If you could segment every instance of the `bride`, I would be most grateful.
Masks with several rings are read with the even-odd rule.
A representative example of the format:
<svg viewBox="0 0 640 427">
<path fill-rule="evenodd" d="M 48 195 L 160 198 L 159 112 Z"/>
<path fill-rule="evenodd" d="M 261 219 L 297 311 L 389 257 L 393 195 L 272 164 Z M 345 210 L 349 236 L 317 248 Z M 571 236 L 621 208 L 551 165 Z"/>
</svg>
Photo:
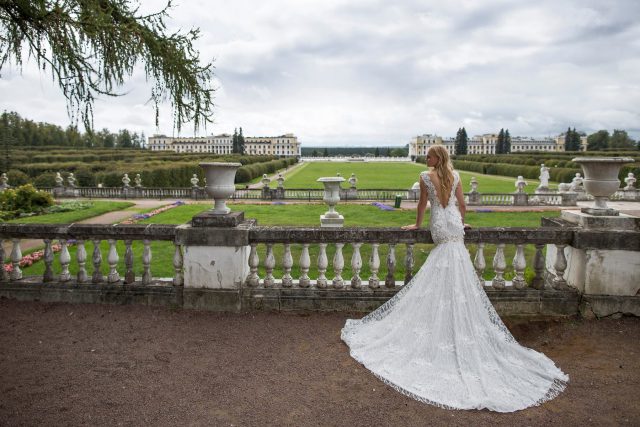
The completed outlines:
<svg viewBox="0 0 640 427">
<path fill-rule="evenodd" d="M 404 231 L 420 228 L 428 199 L 431 206 L 430 231 L 436 245 L 423 265 L 410 282 L 381 307 L 359 320 L 347 320 L 340 337 L 350 348 L 350 354 L 383 381 L 398 391 L 419 401 L 450 409 L 488 409 L 501 412 L 513 412 L 550 400 L 564 390 L 568 377 L 545 355 L 518 344 L 500 319 L 485 293 L 472 264 L 464 243 L 464 198 L 459 176 L 452 168 L 447 150 L 442 145 L 429 148 L 426 162 L 433 170 L 420 174 L 420 194 L 415 225 L 404 226 Z"/>
</svg>

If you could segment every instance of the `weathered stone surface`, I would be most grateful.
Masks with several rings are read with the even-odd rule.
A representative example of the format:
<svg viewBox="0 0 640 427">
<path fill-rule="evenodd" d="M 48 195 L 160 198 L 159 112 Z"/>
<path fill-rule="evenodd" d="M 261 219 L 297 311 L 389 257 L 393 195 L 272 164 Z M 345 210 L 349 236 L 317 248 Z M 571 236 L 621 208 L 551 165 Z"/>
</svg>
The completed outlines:
<svg viewBox="0 0 640 427">
<path fill-rule="evenodd" d="M 216 214 L 211 211 L 207 211 L 196 215 L 192 217 L 191 223 L 193 227 L 235 227 L 244 222 L 244 212 L 230 212 L 226 214 Z"/>
<path fill-rule="evenodd" d="M 16 238 L 49 239 L 92 239 L 141 240 L 145 239 L 154 240 L 174 240 L 176 225 L 154 224 L 133 224 L 113 225 L 91 224 L 12 224 L 2 223 L 0 227 L 0 237 L 5 238 L 12 237 Z"/>
<path fill-rule="evenodd" d="M 624 297 L 607 295 L 584 295 L 579 308 L 582 316 L 587 317 L 594 316 L 600 318 L 615 315 L 627 315 L 640 316 L 640 296 L 628 296 Z"/>
</svg>

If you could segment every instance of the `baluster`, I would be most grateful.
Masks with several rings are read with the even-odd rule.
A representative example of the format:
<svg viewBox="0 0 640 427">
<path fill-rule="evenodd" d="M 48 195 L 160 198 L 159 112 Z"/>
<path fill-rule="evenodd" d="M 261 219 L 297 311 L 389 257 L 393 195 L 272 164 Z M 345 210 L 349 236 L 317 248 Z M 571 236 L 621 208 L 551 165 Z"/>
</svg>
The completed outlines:
<svg viewBox="0 0 640 427">
<path fill-rule="evenodd" d="M 151 275 L 150 266 L 152 258 L 151 246 L 150 245 L 150 240 L 144 238 L 143 243 L 143 250 L 142 259 L 143 269 L 142 282 L 145 286 L 151 283 L 152 276 Z"/>
<path fill-rule="evenodd" d="M 526 282 L 524 277 L 524 273 L 526 265 L 526 260 L 524 254 L 524 244 L 516 244 L 516 253 L 513 260 L 513 265 L 515 273 L 515 277 L 513 278 L 512 283 L 515 289 L 522 289 L 526 286 Z"/>
<path fill-rule="evenodd" d="M 175 244 L 175 248 L 173 260 L 174 272 L 173 286 L 184 286 L 183 258 L 182 246 L 178 244 Z"/>
<path fill-rule="evenodd" d="M 308 275 L 311 263 L 309 253 L 309 244 L 303 244 L 302 252 L 300 258 L 300 262 L 299 260 L 300 265 L 301 275 L 299 279 L 299 287 L 306 288 L 310 286 L 310 279 Z"/>
<path fill-rule="evenodd" d="M 250 255 L 248 261 L 250 269 L 250 272 L 246 280 L 246 285 L 250 287 L 255 287 L 259 286 L 259 278 L 258 274 L 259 258 L 257 251 L 257 243 L 251 243 Z"/>
<path fill-rule="evenodd" d="M 273 274 L 273 270 L 275 266 L 275 258 L 273 254 L 273 244 L 269 243 L 265 245 L 267 246 L 267 251 L 265 261 L 265 265 L 266 275 L 263 284 L 265 288 L 272 287 L 275 282 Z"/>
<path fill-rule="evenodd" d="M 341 274 L 344 268 L 344 259 L 342 251 L 344 244 L 342 243 L 336 243 L 336 251 L 333 260 L 333 269 L 335 273 L 334 278 L 332 282 L 334 288 L 338 289 L 339 288 L 343 288 L 344 284 L 343 278 L 342 278 Z"/>
<path fill-rule="evenodd" d="M 545 287 L 543 275 L 545 267 L 545 261 L 543 253 L 544 244 L 535 244 L 536 252 L 534 257 L 533 266 L 534 272 L 535 274 L 532 283 L 532 288 L 541 290 Z"/>
<path fill-rule="evenodd" d="M 282 287 L 291 287 L 293 283 L 292 277 L 290 273 L 293 265 L 293 260 L 291 252 L 290 244 L 285 242 L 284 247 L 283 264 L 284 274 L 282 278 Z"/>
<path fill-rule="evenodd" d="M 109 272 L 107 278 L 107 283 L 117 283 L 120 279 L 119 273 L 117 271 L 117 265 L 119 258 L 116 247 L 117 240 L 113 239 L 108 239 L 109 249 L 107 259 L 109 266 Z"/>
<path fill-rule="evenodd" d="M 43 275 L 43 282 L 51 282 L 55 279 L 53 270 L 52 266 L 54 259 L 54 255 L 52 247 L 51 239 L 42 239 L 45 245 L 43 257 L 44 262 L 45 266 L 45 271 Z"/>
<path fill-rule="evenodd" d="M 362 280 L 360 276 L 360 272 L 362 267 L 362 260 L 360 252 L 361 243 L 352 243 L 353 251 L 351 262 L 352 269 L 353 275 L 351 279 L 351 287 L 355 289 L 361 288 Z"/>
<path fill-rule="evenodd" d="M 407 244 L 406 247 L 405 265 L 405 269 L 404 284 L 406 284 L 410 282 L 413 276 L 412 272 L 414 265 L 414 254 L 413 250 L 414 248 L 414 244 Z"/>
<path fill-rule="evenodd" d="M 560 290 L 565 290 L 569 288 L 564 277 L 564 272 L 567 267 L 567 261 L 565 255 L 564 248 L 568 245 L 564 244 L 556 244 L 557 251 L 555 260 L 554 267 L 556 274 L 552 282 L 555 289 Z"/>
<path fill-rule="evenodd" d="M 396 266 L 395 248 L 395 244 L 389 244 L 389 251 L 387 257 L 387 267 L 388 271 L 385 280 L 385 286 L 388 288 L 395 288 L 395 276 L 394 278 Z"/>
<path fill-rule="evenodd" d="M 492 281 L 493 288 L 498 289 L 505 289 L 505 280 L 503 277 L 504 270 L 506 269 L 506 263 L 504 255 L 504 251 L 505 243 L 499 243 L 496 248 L 496 252 L 493 261 L 493 267 L 495 272 L 495 276 Z"/>
<path fill-rule="evenodd" d="M 475 255 L 474 262 L 474 266 L 480 282 L 483 287 L 485 282 L 483 277 L 483 273 L 486 267 L 486 263 L 484 255 L 484 251 L 485 243 L 477 243 L 477 251 Z"/>
<path fill-rule="evenodd" d="M 369 265 L 371 273 L 369 280 L 369 288 L 375 289 L 379 288 L 379 278 L 377 275 L 380 265 L 380 261 L 378 249 L 379 249 L 379 243 L 374 243 L 370 246 L 372 246 L 372 251 L 369 260 Z"/>
<path fill-rule="evenodd" d="M 68 250 L 67 239 L 61 239 L 59 240 L 61 247 L 59 261 L 61 265 L 61 273 L 59 277 L 59 282 L 66 282 L 72 279 L 69 270 L 69 266 L 71 259 L 70 254 Z"/>
<path fill-rule="evenodd" d="M 102 257 L 100 249 L 100 243 L 101 243 L 100 239 L 94 239 L 93 242 L 94 248 L 92 256 L 92 261 L 94 268 L 92 276 L 92 283 L 100 283 L 104 281 L 104 277 L 102 275 L 101 269 Z"/>
<path fill-rule="evenodd" d="M 124 283 L 129 284 L 135 282 L 135 274 L 133 268 L 134 260 L 132 248 L 132 240 L 125 240 L 125 256 L 124 260 L 125 262 L 125 272 Z"/>
<path fill-rule="evenodd" d="M 3 246 L 5 241 L 4 239 L 0 239 L 0 259 L 1 263 L 0 276 L 0 281 L 4 282 L 8 281 L 9 277 L 8 273 L 5 269 L 5 260 L 6 254 Z"/>
<path fill-rule="evenodd" d="M 76 258 L 78 265 L 77 279 L 78 283 L 84 283 L 88 281 L 88 275 L 85 267 L 87 256 L 84 240 L 78 240 L 77 243 Z"/>
<path fill-rule="evenodd" d="M 327 288 L 327 279 L 325 275 L 328 265 L 328 259 L 326 251 L 327 245 L 326 243 L 319 243 L 318 268 L 318 278 L 316 284 L 318 288 Z"/>
<path fill-rule="evenodd" d="M 22 278 L 22 272 L 20 268 L 19 264 L 22 258 L 22 255 L 20 245 L 20 239 L 15 238 L 11 239 L 13 244 L 12 249 L 11 256 L 10 254 L 11 261 L 13 268 L 10 274 L 10 280 L 18 280 Z"/>
</svg>

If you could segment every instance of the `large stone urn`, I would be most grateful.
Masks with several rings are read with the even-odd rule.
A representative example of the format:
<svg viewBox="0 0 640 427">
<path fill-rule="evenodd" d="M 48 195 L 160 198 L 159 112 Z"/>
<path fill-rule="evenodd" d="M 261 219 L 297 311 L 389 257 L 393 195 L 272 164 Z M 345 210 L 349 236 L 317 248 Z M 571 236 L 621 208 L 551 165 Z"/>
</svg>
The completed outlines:
<svg viewBox="0 0 640 427">
<path fill-rule="evenodd" d="M 337 212 L 335 208 L 340 199 L 340 184 L 346 180 L 342 177 L 336 176 L 338 177 L 324 177 L 317 179 L 317 182 L 321 182 L 325 186 L 323 201 L 329 206 L 329 210 L 325 214 L 320 216 L 321 223 L 321 227 L 342 227 L 344 224 L 344 217 Z"/>
<path fill-rule="evenodd" d="M 595 207 L 591 208 L 582 208 L 582 212 L 592 215 L 601 216 L 615 216 L 620 215 L 618 211 L 607 206 L 607 200 L 620 188 L 620 181 L 618 177 L 620 169 L 624 164 L 634 162 L 633 158 L 613 157 L 577 157 L 571 160 L 581 165 L 584 173 L 583 185 L 587 193 L 591 194 L 595 199 Z"/>
<path fill-rule="evenodd" d="M 226 200 L 234 193 L 235 189 L 234 183 L 236 171 L 242 165 L 238 163 L 206 162 L 199 165 L 203 168 L 206 179 L 206 191 L 214 200 L 214 206 L 210 213 L 222 215 L 227 214 L 231 211 L 226 205 Z"/>
</svg>

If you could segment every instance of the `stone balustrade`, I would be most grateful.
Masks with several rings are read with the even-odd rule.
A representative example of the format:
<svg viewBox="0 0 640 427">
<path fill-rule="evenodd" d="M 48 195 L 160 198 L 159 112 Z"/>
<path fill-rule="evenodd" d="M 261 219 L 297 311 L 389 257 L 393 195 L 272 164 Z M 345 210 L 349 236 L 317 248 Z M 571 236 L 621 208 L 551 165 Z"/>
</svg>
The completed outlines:
<svg viewBox="0 0 640 427">
<path fill-rule="evenodd" d="M 252 219 L 233 227 L 194 227 L 190 225 L 90 225 L 0 224 L 0 256 L 12 264 L 11 272 L 0 270 L 0 296 L 47 301 L 133 303 L 232 311 L 271 309 L 280 310 L 332 310 L 369 311 L 383 303 L 408 282 L 419 267 L 432 242 L 429 230 L 402 231 L 397 228 L 380 228 L 258 227 Z M 558 219 L 548 219 L 541 228 L 484 228 L 468 230 L 464 240 L 474 257 L 473 262 L 477 273 L 494 305 L 502 314 L 569 315 L 578 313 L 580 294 L 567 285 L 567 247 L 640 252 L 640 233 L 635 231 L 587 230 L 564 223 Z M 19 266 L 22 256 L 21 243 L 25 239 L 42 241 L 44 273 L 27 277 Z M 172 245 L 173 277 L 156 277 L 151 247 L 153 243 L 163 241 Z M 135 242 L 143 247 L 136 258 L 132 248 Z M 54 256 L 53 243 L 60 245 L 59 255 Z M 71 244 L 77 246 L 73 258 L 68 248 Z M 553 260 L 552 269 L 545 265 L 545 258 Z M 231 270 L 234 280 L 225 280 Z M 193 271 L 201 268 L 205 275 Z"/>
</svg>

